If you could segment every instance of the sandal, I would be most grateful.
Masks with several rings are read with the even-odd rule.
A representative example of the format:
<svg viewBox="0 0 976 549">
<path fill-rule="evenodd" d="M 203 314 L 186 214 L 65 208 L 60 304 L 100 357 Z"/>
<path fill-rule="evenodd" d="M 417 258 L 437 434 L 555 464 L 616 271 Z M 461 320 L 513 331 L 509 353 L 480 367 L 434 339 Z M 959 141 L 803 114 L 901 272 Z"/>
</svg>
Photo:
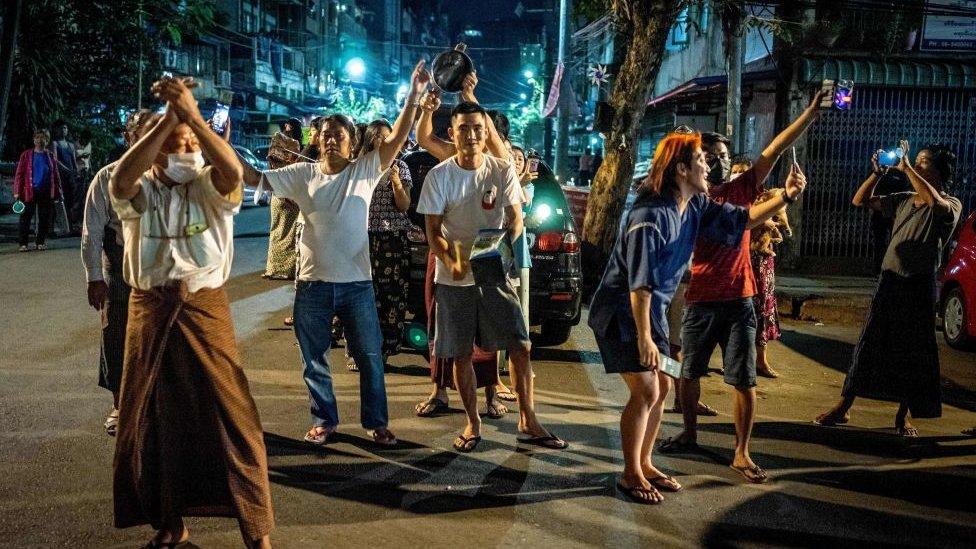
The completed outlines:
<svg viewBox="0 0 976 549">
<path fill-rule="evenodd" d="M 682 485 L 672 476 L 668 475 L 663 475 L 652 479 L 648 479 L 649 483 L 655 488 L 671 492 L 678 492 L 683 489 Z"/>
<path fill-rule="evenodd" d="M 430 398 L 419 403 L 415 407 L 416 415 L 420 417 L 431 417 L 449 411 L 449 403 L 436 398 Z"/>
<path fill-rule="evenodd" d="M 455 450 L 461 453 L 468 453 L 474 450 L 482 440 L 482 436 L 476 436 L 466 437 L 463 435 L 459 435 L 453 444 Z"/>
<path fill-rule="evenodd" d="M 536 436 L 517 438 L 517 441 L 520 443 L 538 446 L 544 448 L 558 450 L 562 450 L 568 448 L 568 443 L 553 434 L 549 434 L 542 436 Z"/>
<path fill-rule="evenodd" d="M 517 399 L 517 395 L 513 392 L 509 390 L 497 392 L 495 396 L 499 399 L 508 402 L 515 402 Z"/>
<path fill-rule="evenodd" d="M 768 475 L 760 466 L 756 465 L 740 467 L 734 465 L 730 465 L 730 468 L 742 475 L 746 480 L 752 483 L 759 484 L 765 483 L 768 479 Z"/>
<path fill-rule="evenodd" d="M 896 433 L 900 436 L 907 438 L 918 438 L 919 436 L 918 430 L 913 426 L 904 426 L 896 427 Z"/>
<path fill-rule="evenodd" d="M 686 441 L 671 437 L 662 442 L 658 448 L 661 453 L 668 454 L 673 454 L 696 453 L 701 451 L 701 448 L 696 441 Z"/>
<path fill-rule="evenodd" d="M 119 418 L 119 413 L 118 409 L 113 409 L 107 417 L 105 421 L 104 426 L 106 433 L 110 436 L 116 436 L 118 426 Z"/>
<path fill-rule="evenodd" d="M 964 436 L 965 435 L 973 437 L 976 437 L 976 427 L 972 428 L 970 428 L 962 430 L 961 432 Z"/>
<path fill-rule="evenodd" d="M 375 443 L 384 446 L 393 446 L 397 445 L 398 441 L 396 437 L 392 432 L 385 428 L 381 428 L 379 429 L 371 429 L 366 431 L 367 435 L 371 437 Z"/>
<path fill-rule="evenodd" d="M 816 417 L 813 422 L 818 425 L 828 427 L 839 425 L 847 424 L 850 419 L 849 415 L 839 416 L 830 412 L 826 412 Z"/>
<path fill-rule="evenodd" d="M 498 402 L 488 402 L 485 415 L 492 419 L 499 419 L 505 416 L 508 412 L 508 408 Z"/>
<path fill-rule="evenodd" d="M 651 505 L 663 503 L 663 497 L 657 489 L 652 486 L 651 488 L 645 488 L 637 486 L 633 487 L 627 487 L 618 481 L 616 484 L 617 490 L 628 497 L 631 501 L 642 504 Z"/>
<path fill-rule="evenodd" d="M 705 404 L 700 401 L 697 405 L 696 412 L 698 416 L 714 417 L 718 416 L 718 411 Z"/>
<path fill-rule="evenodd" d="M 330 437 L 335 433 L 337 429 L 336 427 L 320 426 L 314 426 L 304 436 L 303 440 L 311 444 L 321 446 L 325 445 Z"/>
</svg>

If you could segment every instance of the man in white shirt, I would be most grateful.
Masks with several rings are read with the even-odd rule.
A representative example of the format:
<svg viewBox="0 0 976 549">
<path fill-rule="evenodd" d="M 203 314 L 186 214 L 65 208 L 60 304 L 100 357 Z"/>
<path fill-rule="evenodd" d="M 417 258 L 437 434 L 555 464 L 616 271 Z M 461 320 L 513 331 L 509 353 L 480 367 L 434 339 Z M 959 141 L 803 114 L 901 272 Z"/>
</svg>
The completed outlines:
<svg viewBox="0 0 976 549">
<path fill-rule="evenodd" d="M 410 94 L 388 137 L 381 141 L 375 150 L 354 161 L 350 160 L 355 149 L 356 130 L 353 121 L 338 113 L 322 119 L 317 137 L 321 160 L 316 163 L 303 162 L 262 173 L 245 166 L 244 180 L 250 186 L 268 185 L 276 197 L 289 199 L 297 204 L 304 221 L 299 248 L 300 262 L 293 317 L 295 330 L 304 363 L 304 376 L 310 395 L 312 426 L 304 436 L 305 441 L 318 445 L 325 444 L 337 428 L 339 421 L 328 356 L 332 344 L 331 329 L 333 319 L 338 315 L 345 328 L 349 354 L 359 367 L 361 396 L 361 423 L 376 444 L 395 445 L 398 441 L 389 428 L 381 334 L 373 290 L 367 226 L 369 207 L 374 191 L 408 136 L 420 97 L 430 80 L 422 60 L 414 69 Z"/>
<path fill-rule="evenodd" d="M 109 180 L 118 162 L 113 162 L 103 167 L 94 177 L 88 189 L 85 202 L 81 241 L 81 256 L 86 274 L 88 302 L 101 316 L 102 334 L 98 385 L 113 393 L 113 408 L 106 419 L 104 426 L 110 436 L 115 436 L 118 420 L 118 408 L 123 366 L 123 357 L 130 288 L 123 278 L 123 244 L 121 223 L 117 214 L 112 207 L 109 195 Z M 160 119 L 159 115 L 146 108 L 131 114 L 127 120 L 124 133 L 126 147 L 131 146 Z"/>
<path fill-rule="evenodd" d="M 241 165 L 231 146 L 215 133 L 201 116 L 191 92 L 192 80 L 165 78 L 152 85 L 155 95 L 168 104 L 163 119 L 121 157 L 108 183 L 113 207 L 123 224 L 123 274 L 131 289 L 114 469 L 115 526 L 122 528 L 150 523 L 158 530 L 150 546 L 179 545 L 188 538 L 183 516 L 225 516 L 236 517 L 247 548 L 270 548 L 269 533 L 274 524 L 267 468 L 267 456 L 260 419 L 240 363 L 229 302 L 223 286 L 229 276 L 233 255 L 233 216 L 239 211 L 243 194 Z M 204 167 L 203 152 L 212 164 Z"/>
<path fill-rule="evenodd" d="M 472 363 L 472 349 L 474 344 L 487 351 L 508 350 L 516 380 L 520 416 L 519 431 L 529 436 L 519 441 L 555 449 L 563 449 L 568 445 L 542 427 L 535 415 L 528 329 L 522 315 L 517 295 L 506 276 L 501 284 L 476 286 L 468 259 L 471 248 L 480 230 L 508 228 L 510 235 L 520 235 L 523 227 L 521 206 L 523 195 L 511 162 L 484 154 L 488 130 L 487 112 L 476 103 L 462 102 L 452 110 L 450 134 L 457 153 L 428 171 L 417 209 L 418 213 L 426 214 L 426 229 L 428 242 L 437 259 L 435 275 L 436 312 L 434 350 L 436 356 L 454 359 L 454 375 L 467 417 L 467 426 L 453 444 L 458 452 L 471 452 L 480 442 L 481 422 L 477 407 L 475 372 Z"/>
</svg>

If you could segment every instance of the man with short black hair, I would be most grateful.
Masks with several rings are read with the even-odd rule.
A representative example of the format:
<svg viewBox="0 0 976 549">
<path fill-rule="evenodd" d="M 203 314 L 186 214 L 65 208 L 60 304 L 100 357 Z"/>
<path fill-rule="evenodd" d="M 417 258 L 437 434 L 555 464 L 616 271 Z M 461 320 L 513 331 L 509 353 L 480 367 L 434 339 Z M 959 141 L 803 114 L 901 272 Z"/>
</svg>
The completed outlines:
<svg viewBox="0 0 976 549">
<path fill-rule="evenodd" d="M 457 153 L 434 167 L 427 174 L 417 209 L 418 213 L 425 214 L 427 239 L 436 258 L 435 280 L 436 320 L 433 352 L 440 357 L 454 359 L 454 378 L 467 415 L 467 426 L 453 444 L 458 452 L 471 452 L 481 440 L 481 420 L 478 413 L 475 375 L 472 363 L 472 351 L 475 341 L 486 351 L 507 350 L 512 361 L 520 414 L 519 431 L 529 436 L 519 441 L 555 449 L 564 449 L 568 444 L 547 431 L 539 422 L 534 411 L 533 380 L 529 356 L 530 342 L 516 292 L 506 277 L 498 284 L 475 284 L 468 257 L 480 230 L 508 228 L 510 238 L 521 234 L 523 227 L 520 186 L 511 161 L 484 154 L 489 124 L 486 111 L 476 103 L 462 102 L 453 109 L 449 134 Z"/>
<path fill-rule="evenodd" d="M 684 431 L 661 445 L 661 452 L 697 451 L 697 406 L 700 396 L 700 378 L 707 374 L 710 358 L 716 345 L 722 349 L 725 382 L 734 388 L 735 455 L 730 466 L 750 482 L 763 484 L 768 478 L 766 472 L 752 461 L 749 452 L 749 444 L 756 411 L 756 322 L 753 302 L 756 286 L 750 258 L 750 236 L 747 230 L 738 246 L 732 247 L 702 239 L 696 242 L 692 258 L 691 277 L 686 296 L 687 306 L 682 323 L 681 341 L 684 358 L 678 394 L 682 400 Z M 780 157 L 819 116 L 819 105 L 824 92 L 817 93 L 805 111 L 773 140 L 763 151 L 752 167 L 734 179 L 730 179 L 731 171 L 730 141 L 723 135 L 712 132 L 702 133 L 702 145 L 709 167 L 707 176 L 710 197 L 717 202 L 750 207 L 763 191 L 764 182 Z"/>
</svg>

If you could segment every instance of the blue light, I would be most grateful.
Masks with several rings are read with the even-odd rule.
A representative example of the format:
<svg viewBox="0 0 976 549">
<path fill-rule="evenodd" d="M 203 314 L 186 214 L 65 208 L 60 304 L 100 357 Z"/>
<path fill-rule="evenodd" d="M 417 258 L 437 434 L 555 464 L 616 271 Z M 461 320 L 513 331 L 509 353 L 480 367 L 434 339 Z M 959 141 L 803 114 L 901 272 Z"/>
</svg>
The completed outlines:
<svg viewBox="0 0 976 549">
<path fill-rule="evenodd" d="M 520 99 L 525 100 L 527 99 L 527 94 L 525 93 L 520 93 Z"/>
<path fill-rule="evenodd" d="M 523 75 L 525 78 L 530 80 L 534 78 L 534 71 L 530 69 L 526 69 L 525 71 L 524 69 Z"/>
</svg>

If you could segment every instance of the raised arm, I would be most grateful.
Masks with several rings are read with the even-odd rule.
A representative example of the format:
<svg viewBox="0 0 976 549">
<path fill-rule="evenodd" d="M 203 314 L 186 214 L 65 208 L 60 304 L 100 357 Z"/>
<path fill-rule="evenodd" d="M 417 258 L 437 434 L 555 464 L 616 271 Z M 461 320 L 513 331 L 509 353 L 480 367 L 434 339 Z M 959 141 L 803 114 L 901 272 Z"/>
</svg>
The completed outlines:
<svg viewBox="0 0 976 549">
<path fill-rule="evenodd" d="M 798 166 L 794 163 L 791 168 L 791 171 L 781 192 L 777 197 L 758 204 L 753 205 L 749 210 L 749 218 L 747 224 L 747 229 L 751 229 L 763 223 L 768 219 L 772 217 L 785 206 L 794 202 L 799 195 L 804 191 L 806 184 L 806 180 L 804 174 L 800 171 Z"/>
<path fill-rule="evenodd" d="M 950 203 L 942 197 L 940 193 L 917 172 L 909 160 L 909 144 L 907 140 L 903 140 L 899 143 L 903 151 L 903 155 L 899 164 L 898 169 L 905 173 L 918 196 L 925 204 L 943 213 L 950 211 Z"/>
<path fill-rule="evenodd" d="M 486 125 L 488 132 L 486 144 L 488 154 L 497 158 L 508 160 L 510 156 L 509 151 L 505 144 L 504 140 L 499 133 L 491 117 L 488 115 Z M 462 101 L 478 104 L 480 104 L 474 92 L 478 82 L 476 71 L 473 71 L 467 75 L 462 83 L 462 88 L 460 95 Z"/>
<path fill-rule="evenodd" d="M 387 138 L 377 146 L 381 168 L 385 168 L 391 165 L 397 154 L 402 148 L 413 125 L 416 110 L 419 106 L 419 100 L 426 89 L 431 79 L 430 75 L 425 69 L 425 62 L 421 59 L 417 64 L 412 74 L 410 92 L 401 111 L 393 125 L 392 130 Z"/>
<path fill-rule="evenodd" d="M 170 134 L 181 123 L 173 108 L 167 108 L 166 113 L 155 126 L 123 154 L 111 176 L 109 186 L 111 196 L 117 199 L 130 200 L 139 193 L 138 180 L 144 173 L 150 169 L 162 146 Z"/>
<path fill-rule="evenodd" d="M 192 80 L 165 78 L 154 83 L 153 90 L 156 96 L 168 103 L 168 110 L 173 109 L 181 121 L 189 126 L 195 135 L 205 156 L 209 159 L 214 169 L 213 184 L 216 190 L 223 195 L 228 195 L 239 189 L 243 174 L 242 164 L 231 145 L 213 131 L 201 114 L 188 84 L 192 84 Z"/>
<path fill-rule="evenodd" d="M 441 105 L 439 89 L 431 89 L 424 97 L 421 104 L 422 112 L 417 124 L 416 133 L 417 140 L 421 147 L 440 161 L 443 161 L 455 155 L 457 151 L 453 143 L 442 139 L 434 135 L 433 124 L 433 114 Z"/>
<path fill-rule="evenodd" d="M 757 184 L 761 185 L 766 179 L 780 157 L 807 129 L 820 115 L 820 102 L 829 91 L 821 90 L 814 97 L 808 106 L 799 117 L 773 139 L 760 155 L 754 164 Z"/>
<path fill-rule="evenodd" d="M 875 188 L 884 172 L 881 168 L 878 162 L 878 158 L 881 151 L 876 151 L 872 157 L 872 173 L 862 183 L 852 199 L 852 205 L 856 207 L 866 207 L 875 211 L 880 211 L 881 207 L 879 198 L 874 195 Z"/>
</svg>

